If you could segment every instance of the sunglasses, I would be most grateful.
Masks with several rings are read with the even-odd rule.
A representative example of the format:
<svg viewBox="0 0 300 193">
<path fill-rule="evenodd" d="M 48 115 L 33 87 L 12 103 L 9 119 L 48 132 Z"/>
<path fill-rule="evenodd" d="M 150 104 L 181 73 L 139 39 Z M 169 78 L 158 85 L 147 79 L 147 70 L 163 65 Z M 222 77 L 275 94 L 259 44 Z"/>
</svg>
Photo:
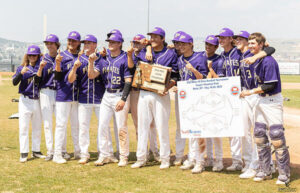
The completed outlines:
<svg viewBox="0 0 300 193">
<path fill-rule="evenodd" d="M 28 55 L 28 57 L 35 57 L 39 55 L 37 55 Z"/>
</svg>

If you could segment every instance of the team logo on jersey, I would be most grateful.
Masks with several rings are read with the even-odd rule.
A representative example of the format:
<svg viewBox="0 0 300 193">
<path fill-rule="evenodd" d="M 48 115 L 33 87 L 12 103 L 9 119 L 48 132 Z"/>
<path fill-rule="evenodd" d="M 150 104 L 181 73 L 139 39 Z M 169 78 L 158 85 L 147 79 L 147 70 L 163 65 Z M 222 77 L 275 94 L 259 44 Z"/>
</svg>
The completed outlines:
<svg viewBox="0 0 300 193">
<path fill-rule="evenodd" d="M 235 86 L 231 88 L 231 93 L 232 95 L 236 95 L 239 94 L 239 88 Z"/>
<path fill-rule="evenodd" d="M 179 92 L 179 95 L 181 99 L 184 99 L 186 96 L 186 92 L 183 90 Z"/>
</svg>

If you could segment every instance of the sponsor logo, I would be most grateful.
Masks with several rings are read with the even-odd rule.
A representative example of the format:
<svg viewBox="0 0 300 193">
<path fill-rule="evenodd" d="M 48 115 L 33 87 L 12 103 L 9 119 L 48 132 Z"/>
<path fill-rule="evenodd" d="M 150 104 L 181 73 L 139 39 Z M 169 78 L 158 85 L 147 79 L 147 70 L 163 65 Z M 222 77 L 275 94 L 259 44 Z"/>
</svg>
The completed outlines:
<svg viewBox="0 0 300 193">
<path fill-rule="evenodd" d="M 239 94 L 239 90 L 238 87 L 235 86 L 231 88 L 231 93 L 232 95 L 236 95 Z"/>
<path fill-rule="evenodd" d="M 179 95 L 181 99 L 184 99 L 186 96 L 186 92 L 182 90 L 182 91 L 179 92 Z"/>
</svg>

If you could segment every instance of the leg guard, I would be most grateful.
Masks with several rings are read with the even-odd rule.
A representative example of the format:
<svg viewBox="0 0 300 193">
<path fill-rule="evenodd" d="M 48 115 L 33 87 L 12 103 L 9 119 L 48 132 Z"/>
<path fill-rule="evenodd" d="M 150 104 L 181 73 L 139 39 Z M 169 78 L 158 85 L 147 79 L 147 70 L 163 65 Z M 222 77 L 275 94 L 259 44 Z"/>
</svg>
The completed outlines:
<svg viewBox="0 0 300 193">
<path fill-rule="evenodd" d="M 271 149 L 269 143 L 268 138 L 266 134 L 266 124 L 257 122 L 256 121 L 254 130 L 255 142 L 257 145 L 258 154 L 259 158 L 259 166 L 261 171 L 268 175 L 271 173 L 270 161 L 271 163 Z"/>
<path fill-rule="evenodd" d="M 283 125 L 273 125 L 271 126 L 270 127 L 270 136 L 273 147 L 274 145 L 275 152 L 278 168 L 279 174 L 282 175 L 290 176 L 290 159 L 289 152 L 286 146 L 286 142 L 284 134 L 284 130 Z"/>
</svg>

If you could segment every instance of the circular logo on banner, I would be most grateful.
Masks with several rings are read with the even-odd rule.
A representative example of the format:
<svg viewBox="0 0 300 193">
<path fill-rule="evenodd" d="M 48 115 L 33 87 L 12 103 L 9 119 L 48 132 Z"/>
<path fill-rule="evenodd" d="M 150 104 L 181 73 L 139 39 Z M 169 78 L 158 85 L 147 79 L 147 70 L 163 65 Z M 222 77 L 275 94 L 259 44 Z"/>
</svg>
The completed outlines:
<svg viewBox="0 0 300 193">
<path fill-rule="evenodd" d="M 235 86 L 231 88 L 231 91 L 232 95 L 236 95 L 239 94 L 239 90 L 237 86 L 236 88 Z"/>
<path fill-rule="evenodd" d="M 182 91 L 179 92 L 179 95 L 181 99 L 184 99 L 186 96 L 186 92 L 182 90 Z"/>
</svg>

